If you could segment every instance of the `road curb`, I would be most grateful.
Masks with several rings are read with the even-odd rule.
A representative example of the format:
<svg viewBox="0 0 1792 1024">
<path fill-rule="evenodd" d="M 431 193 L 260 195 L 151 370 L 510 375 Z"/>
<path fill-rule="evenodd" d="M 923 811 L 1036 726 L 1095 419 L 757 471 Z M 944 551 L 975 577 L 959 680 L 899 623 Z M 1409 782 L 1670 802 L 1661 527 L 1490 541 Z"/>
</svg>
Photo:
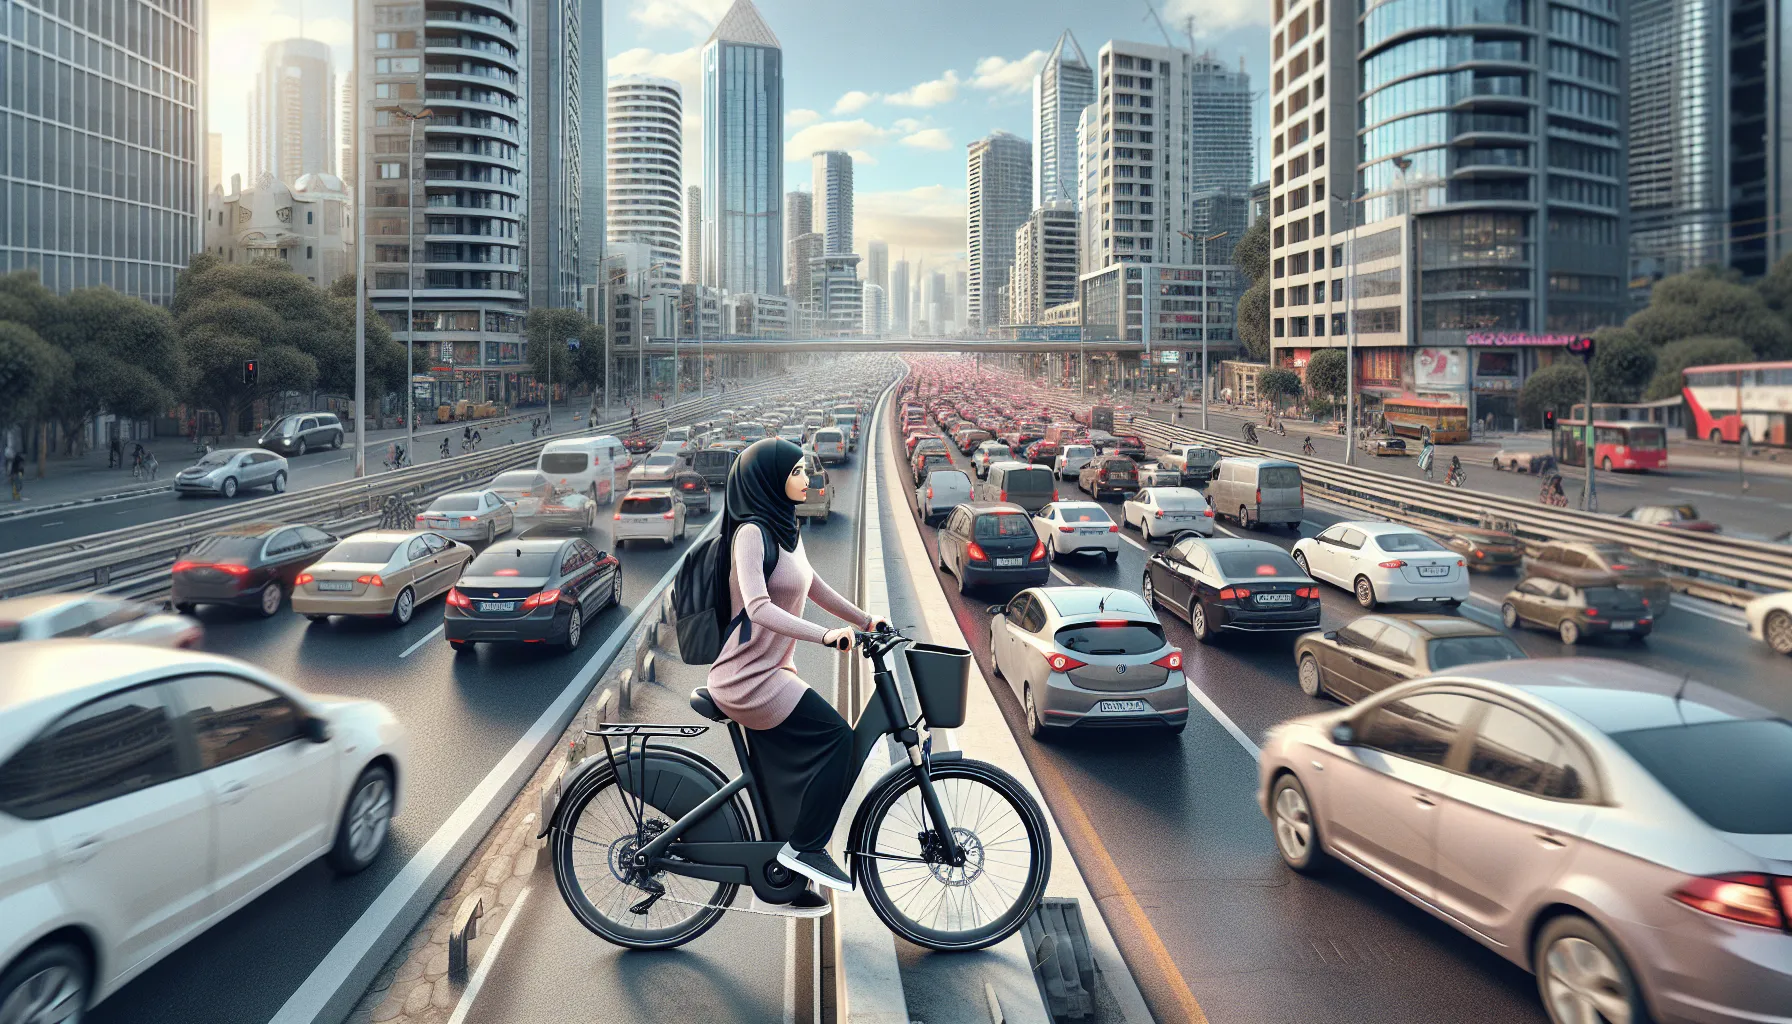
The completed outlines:
<svg viewBox="0 0 1792 1024">
<path fill-rule="evenodd" d="M 0 521 L 25 517 L 89 505 L 125 500 L 154 494 L 171 492 L 174 488 L 172 482 L 167 484 L 56 502 L 45 505 L 23 508 L 0 510 Z"/>
</svg>

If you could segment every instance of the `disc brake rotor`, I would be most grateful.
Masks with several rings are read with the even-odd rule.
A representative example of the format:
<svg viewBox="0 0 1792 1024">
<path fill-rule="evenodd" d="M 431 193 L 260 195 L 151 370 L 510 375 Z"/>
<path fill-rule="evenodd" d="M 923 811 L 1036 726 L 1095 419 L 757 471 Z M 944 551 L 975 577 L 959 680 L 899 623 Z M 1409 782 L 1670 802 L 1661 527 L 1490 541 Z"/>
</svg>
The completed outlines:
<svg viewBox="0 0 1792 1024">
<path fill-rule="evenodd" d="M 920 837 L 923 855 L 935 879 L 946 886 L 961 887 L 971 884 L 983 874 L 984 848 L 975 833 L 961 827 L 953 827 L 952 833 L 962 855 L 962 863 L 957 865 L 950 863 L 934 840 L 933 833 L 923 833 Z"/>
</svg>

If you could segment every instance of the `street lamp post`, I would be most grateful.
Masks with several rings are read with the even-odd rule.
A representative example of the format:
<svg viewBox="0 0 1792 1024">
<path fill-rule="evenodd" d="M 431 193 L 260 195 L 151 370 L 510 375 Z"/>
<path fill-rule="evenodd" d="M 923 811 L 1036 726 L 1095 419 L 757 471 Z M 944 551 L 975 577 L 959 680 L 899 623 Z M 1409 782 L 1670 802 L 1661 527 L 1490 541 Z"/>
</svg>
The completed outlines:
<svg viewBox="0 0 1792 1024">
<path fill-rule="evenodd" d="M 414 294 L 415 232 L 414 205 L 416 170 L 415 130 L 417 122 L 433 115 L 432 109 L 426 107 L 413 114 L 400 105 L 377 108 L 402 118 L 408 122 L 408 134 L 406 171 L 407 181 L 407 297 L 405 341 L 407 354 L 406 395 L 406 458 L 414 461 L 415 384 L 414 378 Z"/>
<path fill-rule="evenodd" d="M 1331 192 L 1331 197 L 1344 205 L 1349 218 L 1347 245 L 1349 265 L 1346 277 L 1347 300 L 1346 305 L 1346 318 L 1347 322 L 1346 345 L 1347 376 L 1345 430 L 1343 463 L 1347 465 L 1354 465 L 1356 423 L 1354 342 L 1357 328 L 1354 316 L 1355 294 L 1355 280 L 1357 261 L 1354 249 L 1357 227 L 1356 205 L 1363 193 L 1359 190 L 1348 199 Z"/>
<path fill-rule="evenodd" d="M 1208 263 L 1208 244 L 1231 234 L 1229 230 L 1201 237 L 1203 277 L 1201 296 L 1201 330 L 1202 342 L 1200 372 L 1201 402 L 1201 430 L 1206 433 L 1209 429 L 1208 414 L 1209 369 L 1207 305 L 1210 292 L 1210 281 Z M 1178 232 L 1187 237 L 1192 237 L 1186 232 Z"/>
</svg>

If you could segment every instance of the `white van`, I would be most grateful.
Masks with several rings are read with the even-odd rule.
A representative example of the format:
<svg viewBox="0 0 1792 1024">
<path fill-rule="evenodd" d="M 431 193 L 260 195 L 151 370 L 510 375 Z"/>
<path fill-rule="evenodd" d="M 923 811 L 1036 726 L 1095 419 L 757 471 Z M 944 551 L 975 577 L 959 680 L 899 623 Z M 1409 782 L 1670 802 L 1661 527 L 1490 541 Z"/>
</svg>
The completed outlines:
<svg viewBox="0 0 1792 1024">
<path fill-rule="evenodd" d="M 616 449 L 605 443 L 615 438 L 598 437 L 553 440 L 547 444 L 538 457 L 537 471 L 546 476 L 554 487 L 587 494 L 594 501 L 606 505 L 612 500 L 615 476 L 619 467 L 616 458 Z"/>
<path fill-rule="evenodd" d="M 636 461 L 621 439 L 613 435 L 600 435 L 592 439 L 600 445 L 608 454 L 616 469 L 625 472 L 632 468 Z"/>
<path fill-rule="evenodd" d="M 844 433 L 839 428 L 830 427 L 818 429 L 814 432 L 812 443 L 817 455 L 823 463 L 844 463 L 847 459 L 847 444 Z"/>
</svg>

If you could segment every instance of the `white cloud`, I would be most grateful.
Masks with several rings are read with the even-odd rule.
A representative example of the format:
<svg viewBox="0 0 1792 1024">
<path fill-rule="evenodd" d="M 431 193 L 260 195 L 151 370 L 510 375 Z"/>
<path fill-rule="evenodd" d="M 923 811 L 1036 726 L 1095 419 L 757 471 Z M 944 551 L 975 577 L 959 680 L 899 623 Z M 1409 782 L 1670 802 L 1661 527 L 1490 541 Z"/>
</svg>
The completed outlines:
<svg viewBox="0 0 1792 1024">
<path fill-rule="evenodd" d="M 1047 56 L 1044 50 L 1035 50 L 1025 56 L 1014 60 L 1009 60 L 999 56 L 985 57 L 977 63 L 971 83 L 975 88 L 997 92 L 1004 95 L 1020 95 L 1030 93 L 1032 82 Z"/>
<path fill-rule="evenodd" d="M 872 154 L 865 150 L 861 149 L 855 149 L 848 152 L 857 166 L 868 166 L 877 164 L 878 162 Z"/>
<path fill-rule="evenodd" d="M 894 134 L 891 130 L 878 127 L 863 119 L 856 119 L 848 121 L 827 121 L 809 125 L 792 136 L 786 144 L 786 161 L 807 161 L 816 151 L 831 150 L 863 150 L 870 144 L 882 142 Z"/>
<path fill-rule="evenodd" d="M 816 111 L 803 108 L 797 108 L 787 112 L 785 116 L 785 125 L 787 129 L 795 128 L 799 129 L 815 123 L 821 119 L 821 115 Z"/>
<path fill-rule="evenodd" d="M 902 144 L 913 147 L 927 150 L 942 151 L 951 150 L 954 146 L 953 142 L 944 130 L 937 128 L 927 128 L 906 136 L 900 140 Z"/>
<path fill-rule="evenodd" d="M 883 101 L 891 105 L 914 107 L 930 107 L 949 102 L 955 98 L 961 80 L 955 71 L 947 70 L 940 78 L 920 83 L 907 90 L 885 96 Z"/>
<path fill-rule="evenodd" d="M 1206 38 L 1240 27 L 1260 26 L 1267 27 L 1272 24 L 1272 10 L 1270 5 L 1258 0 L 1170 0 L 1162 14 L 1165 22 L 1180 45 L 1184 45 L 1182 31 L 1187 18 L 1194 18 L 1195 35 Z"/>
<path fill-rule="evenodd" d="M 650 29 L 663 30 L 682 30 L 706 39 L 731 4 L 731 0 L 636 0 L 629 11 L 630 19 Z"/>
<path fill-rule="evenodd" d="M 893 126 L 896 131 L 906 134 L 914 132 L 926 126 L 924 121 L 912 118 L 902 118 L 894 122 Z"/>
<path fill-rule="evenodd" d="M 950 274 L 956 264 L 964 260 L 966 245 L 966 194 L 964 189 L 936 184 L 911 189 L 892 191 L 859 191 L 854 196 L 855 234 L 861 237 L 883 239 L 889 244 L 891 260 L 907 259 L 912 267 L 921 262 L 927 271 L 944 270 Z M 911 288 L 915 287 L 915 271 L 911 270 Z"/>
<path fill-rule="evenodd" d="M 878 98 L 878 94 L 865 92 L 860 90 L 852 90 L 842 95 L 833 106 L 832 112 L 836 114 L 849 114 L 858 112 L 868 106 Z"/>
</svg>

